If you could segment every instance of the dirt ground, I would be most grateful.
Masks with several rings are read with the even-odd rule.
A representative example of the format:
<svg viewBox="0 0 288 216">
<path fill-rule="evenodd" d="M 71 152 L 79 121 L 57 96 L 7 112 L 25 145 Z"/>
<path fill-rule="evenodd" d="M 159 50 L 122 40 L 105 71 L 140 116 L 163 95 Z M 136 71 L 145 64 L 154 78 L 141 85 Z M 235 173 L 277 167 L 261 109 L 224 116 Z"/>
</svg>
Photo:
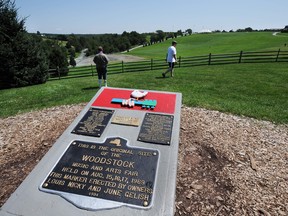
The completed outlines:
<svg viewBox="0 0 288 216">
<path fill-rule="evenodd" d="M 175 216 L 184 215 L 237 215 L 288 215 L 288 125 L 275 125 L 269 122 L 225 114 L 217 111 L 213 111 L 197 108 L 182 107 L 181 114 L 180 145 L 178 159 L 178 171 L 175 207 L 176 211 Z M 51 108 L 19 115 L 0 120 L 0 180 L 1 184 L 0 191 L 0 206 L 2 206 L 9 197 L 54 143 L 57 139 L 76 117 L 86 104 L 63 106 Z"/>
</svg>

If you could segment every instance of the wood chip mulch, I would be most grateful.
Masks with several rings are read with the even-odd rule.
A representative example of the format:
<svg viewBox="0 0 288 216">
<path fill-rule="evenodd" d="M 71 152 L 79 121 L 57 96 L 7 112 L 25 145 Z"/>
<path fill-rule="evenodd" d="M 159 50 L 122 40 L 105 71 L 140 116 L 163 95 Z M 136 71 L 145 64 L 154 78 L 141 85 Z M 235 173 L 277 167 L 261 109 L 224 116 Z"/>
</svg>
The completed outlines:
<svg viewBox="0 0 288 216">
<path fill-rule="evenodd" d="M 266 216 L 275 215 L 288 215 L 288 125 L 276 125 L 269 122 L 252 119 L 199 108 L 182 107 L 178 162 L 178 169 L 175 208 L 175 216 L 184 215 L 256 215 L 262 215 Z M 87 104 L 79 104 L 77 105 L 66 105 L 18 115 L 17 116 L 0 119 L 0 180 L 1 184 L 0 191 L 0 205 L 1 207 L 44 155 Z"/>
</svg>

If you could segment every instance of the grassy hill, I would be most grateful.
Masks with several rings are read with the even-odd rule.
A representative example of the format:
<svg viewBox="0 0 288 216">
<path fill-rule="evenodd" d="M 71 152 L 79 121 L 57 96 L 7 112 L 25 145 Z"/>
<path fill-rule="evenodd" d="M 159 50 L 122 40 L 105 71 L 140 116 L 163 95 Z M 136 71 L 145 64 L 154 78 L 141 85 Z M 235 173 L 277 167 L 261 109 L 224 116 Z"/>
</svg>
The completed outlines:
<svg viewBox="0 0 288 216">
<path fill-rule="evenodd" d="M 234 64 L 226 65 L 201 66 L 188 68 L 176 68 L 175 77 L 163 79 L 161 75 L 162 71 L 158 70 L 143 72 L 112 74 L 108 75 L 108 85 L 112 87 L 180 92 L 183 94 L 183 105 L 200 107 L 232 113 L 238 115 L 243 115 L 259 119 L 272 121 L 278 123 L 288 123 L 288 62 L 281 63 Z M 66 104 L 73 104 L 90 101 L 98 90 L 97 85 L 97 76 L 81 78 L 52 81 L 42 85 L 33 86 L 15 89 L 0 90 L 0 117 L 5 117 L 16 114 L 49 107 Z M 242 50 L 249 51 L 283 49 L 288 50 L 283 44 L 288 43 L 288 35 L 273 36 L 272 33 L 261 33 L 237 33 L 197 34 L 185 37 L 178 38 L 178 51 L 179 55 L 186 56 L 203 55 L 213 51 L 213 53 L 228 53 Z M 128 54 L 151 58 L 164 58 L 166 53 L 167 48 L 171 42 L 170 40 L 158 44 L 133 50 Z"/>
<path fill-rule="evenodd" d="M 251 51 L 278 50 L 279 48 L 282 50 L 288 50 L 288 34 L 278 33 L 275 37 L 272 32 L 237 32 L 235 33 L 224 33 L 202 34 L 193 34 L 189 36 L 180 37 L 176 39 L 178 43 L 177 46 L 177 55 L 184 57 L 190 56 L 205 55 L 210 53 L 214 54 L 231 53 L 243 51 Z M 147 58 L 165 58 L 168 46 L 171 44 L 171 40 L 167 40 L 167 41 L 138 49 L 132 50 L 127 54 L 135 55 Z"/>
</svg>

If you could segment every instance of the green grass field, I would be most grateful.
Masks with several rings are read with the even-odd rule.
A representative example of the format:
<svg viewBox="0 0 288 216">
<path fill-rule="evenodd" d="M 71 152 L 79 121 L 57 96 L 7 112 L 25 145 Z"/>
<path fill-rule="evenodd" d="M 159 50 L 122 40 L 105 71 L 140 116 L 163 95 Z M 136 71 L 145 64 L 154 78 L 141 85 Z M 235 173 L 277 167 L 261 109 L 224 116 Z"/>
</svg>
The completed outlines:
<svg viewBox="0 0 288 216">
<path fill-rule="evenodd" d="M 275 51 L 279 49 L 288 51 L 288 34 L 283 34 L 279 33 L 277 36 L 273 36 L 272 32 L 241 32 L 239 33 L 224 33 L 202 34 L 193 34 L 189 36 L 181 37 L 177 38 L 177 55 L 179 56 L 186 57 L 202 55 L 207 55 L 210 53 L 215 54 L 238 53 L 241 51 L 265 51 L 270 50 Z M 155 58 L 165 58 L 168 46 L 171 44 L 171 40 L 167 40 L 167 41 L 160 43 L 155 44 L 151 46 L 147 46 L 141 49 L 136 49 L 129 52 L 128 54 L 144 57 L 148 59 Z"/>
<path fill-rule="evenodd" d="M 163 79 L 161 75 L 161 71 L 149 71 L 108 75 L 108 85 L 113 87 L 154 90 L 177 92 L 181 92 L 183 96 L 183 104 L 193 107 L 200 107 L 238 115 L 242 115 L 259 119 L 271 121 L 280 124 L 288 124 L 288 62 L 282 63 L 269 63 L 239 64 L 204 66 L 200 66 L 188 68 L 175 68 L 175 77 Z M 15 89 L 0 90 L 0 116 L 1 118 L 25 112 L 66 104 L 74 104 L 90 101 L 98 90 L 97 85 L 97 77 L 91 77 L 51 81 L 45 84 Z M 209 44 L 217 53 L 232 52 L 232 48 L 227 45 L 220 45 L 227 39 L 225 34 L 223 34 L 222 43 L 218 43 L 222 34 L 211 34 L 209 35 L 194 35 L 176 39 L 179 44 L 178 50 L 190 56 L 201 54 L 195 51 L 197 44 L 210 38 L 206 45 L 199 46 L 199 50 L 203 46 L 203 54 L 208 50 Z M 254 36 L 255 46 L 250 51 L 278 49 L 281 44 L 288 40 L 288 37 L 280 35 L 281 41 L 270 33 L 252 33 Z M 154 56 L 154 58 L 160 58 L 167 49 L 169 41 L 167 42 L 147 47 L 137 49 L 129 54 L 144 56 L 148 55 L 147 48 Z M 236 50 L 240 50 L 242 42 L 243 51 L 248 49 L 246 38 L 242 35 L 250 33 L 239 33 L 239 37 L 237 40 L 237 33 L 233 33 L 234 40 L 238 41 Z M 266 41 L 261 37 L 266 37 L 270 39 Z M 258 37 L 262 38 L 262 42 L 257 40 Z M 193 53 L 189 53 L 192 45 Z M 281 49 L 288 49 L 282 45 Z M 215 41 L 213 37 L 219 37 Z"/>
</svg>

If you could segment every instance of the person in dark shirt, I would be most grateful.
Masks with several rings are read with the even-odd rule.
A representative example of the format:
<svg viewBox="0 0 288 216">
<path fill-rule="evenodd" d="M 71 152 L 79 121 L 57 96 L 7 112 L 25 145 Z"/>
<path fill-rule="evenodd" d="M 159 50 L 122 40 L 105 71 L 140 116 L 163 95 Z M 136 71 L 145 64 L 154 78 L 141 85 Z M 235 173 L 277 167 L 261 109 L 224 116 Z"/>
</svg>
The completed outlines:
<svg viewBox="0 0 288 216">
<path fill-rule="evenodd" d="M 99 88 L 103 87 L 102 86 L 102 79 L 104 80 L 104 84 L 106 88 L 107 86 L 107 66 L 109 61 L 108 57 L 104 54 L 103 49 L 100 45 L 98 48 L 98 54 L 94 57 L 93 61 L 96 65 L 96 69 L 98 76 L 98 80 Z"/>
</svg>

